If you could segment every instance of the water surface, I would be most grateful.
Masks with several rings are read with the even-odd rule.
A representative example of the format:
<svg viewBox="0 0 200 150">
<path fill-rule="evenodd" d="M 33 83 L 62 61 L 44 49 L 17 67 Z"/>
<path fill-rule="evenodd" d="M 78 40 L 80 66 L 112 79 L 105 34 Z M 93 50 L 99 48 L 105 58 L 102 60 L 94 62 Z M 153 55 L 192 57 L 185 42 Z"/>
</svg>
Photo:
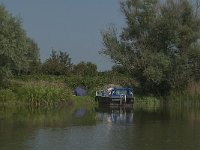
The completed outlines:
<svg viewBox="0 0 200 150">
<path fill-rule="evenodd" d="M 13 149 L 18 150 L 46 150 L 44 149 L 53 150 L 57 149 L 60 150 L 79 150 L 77 149 L 86 150 L 119 150 L 166 150 L 200 150 L 200 109 L 198 108 L 167 107 L 157 108 L 142 108 L 138 109 L 126 108 L 121 108 L 117 107 L 113 108 L 94 108 L 90 109 L 80 108 L 71 108 L 69 107 L 49 109 L 17 108 L 8 108 L 2 107 L 0 110 L 0 150 L 7 150 Z"/>
</svg>

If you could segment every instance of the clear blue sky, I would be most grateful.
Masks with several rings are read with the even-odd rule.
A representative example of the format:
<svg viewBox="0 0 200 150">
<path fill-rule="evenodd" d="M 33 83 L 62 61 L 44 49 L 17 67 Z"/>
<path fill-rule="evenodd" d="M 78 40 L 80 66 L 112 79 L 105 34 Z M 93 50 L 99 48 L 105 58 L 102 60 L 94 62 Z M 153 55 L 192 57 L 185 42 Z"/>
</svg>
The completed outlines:
<svg viewBox="0 0 200 150">
<path fill-rule="evenodd" d="M 82 61 L 90 61 L 98 65 L 98 70 L 106 70 L 110 69 L 112 65 L 111 60 L 103 56 L 99 55 L 98 51 L 103 47 L 102 42 L 102 38 L 100 32 L 105 29 L 108 24 L 112 23 L 116 25 L 119 30 L 123 27 L 124 23 L 123 16 L 120 10 L 119 0 L 0 0 L 0 3 L 3 3 L 8 11 L 12 13 L 13 16 L 21 16 L 23 23 L 23 27 L 27 33 L 28 36 L 36 41 L 40 49 L 40 58 L 44 60 L 49 57 L 51 52 L 52 48 L 63 51 L 67 51 L 72 59 L 72 62 L 76 64 Z"/>
</svg>

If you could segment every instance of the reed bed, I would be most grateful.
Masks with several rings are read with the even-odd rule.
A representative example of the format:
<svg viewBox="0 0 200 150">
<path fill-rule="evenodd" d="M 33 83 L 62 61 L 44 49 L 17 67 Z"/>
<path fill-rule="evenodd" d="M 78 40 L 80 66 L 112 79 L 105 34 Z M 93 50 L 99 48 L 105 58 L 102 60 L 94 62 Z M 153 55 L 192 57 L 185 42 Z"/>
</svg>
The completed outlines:
<svg viewBox="0 0 200 150">
<path fill-rule="evenodd" d="M 155 97 L 151 96 L 146 96 L 140 97 L 142 96 L 136 96 L 134 103 L 134 109 L 143 109 L 147 110 L 151 111 L 149 110 L 154 110 L 161 106 L 162 102 L 163 101 Z"/>
<path fill-rule="evenodd" d="M 193 104 L 198 105 L 200 104 L 200 82 L 191 82 L 187 87 L 185 90 L 181 91 L 172 91 L 168 97 L 167 96 L 167 101 L 172 104 L 180 103 L 184 104 L 188 104 L 193 105 Z"/>
<path fill-rule="evenodd" d="M 1 89 L 0 92 L 0 102 L 6 104 L 29 104 L 37 106 L 46 105 L 57 105 L 63 103 L 67 103 L 69 102 L 71 97 L 72 97 L 72 93 L 70 89 L 66 87 L 63 83 L 59 82 L 39 81 L 25 81 L 27 82 L 20 80 L 12 80 L 10 83 L 10 88 L 8 89 Z"/>
</svg>

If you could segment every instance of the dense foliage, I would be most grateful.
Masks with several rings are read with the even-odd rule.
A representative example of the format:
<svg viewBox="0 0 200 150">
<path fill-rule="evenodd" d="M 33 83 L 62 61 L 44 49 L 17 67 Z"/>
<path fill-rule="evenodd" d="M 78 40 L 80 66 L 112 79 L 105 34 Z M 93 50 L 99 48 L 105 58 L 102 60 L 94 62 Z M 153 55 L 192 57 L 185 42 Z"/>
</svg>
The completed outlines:
<svg viewBox="0 0 200 150">
<path fill-rule="evenodd" d="M 90 62 L 85 62 L 83 61 L 79 63 L 78 64 L 73 66 L 73 73 L 74 75 L 83 76 L 96 76 L 98 72 L 97 71 L 97 65 Z"/>
<path fill-rule="evenodd" d="M 102 72 L 104 73 L 100 73 L 95 76 L 76 76 L 74 75 L 70 77 L 66 77 L 65 80 L 66 85 L 72 89 L 77 88 L 75 87 L 81 86 L 85 88 L 88 92 L 88 94 L 94 97 L 95 96 L 95 92 L 102 89 L 104 87 L 110 84 L 125 86 L 131 86 L 135 83 L 133 82 L 135 81 L 131 80 L 125 76 L 118 74 L 114 74 L 111 72 Z"/>
<path fill-rule="evenodd" d="M 197 14 L 197 10 L 192 6 L 188 0 L 180 0 L 176 1 L 170 0 L 163 1 L 155 0 L 126 0 L 121 2 L 121 9 L 125 17 L 126 25 L 119 35 L 115 27 L 111 26 L 102 33 L 104 47 L 101 52 L 102 53 L 109 56 L 112 60 L 123 67 L 131 76 L 139 81 L 140 85 L 144 92 L 164 95 L 173 89 L 181 89 L 185 87 L 190 80 L 199 80 L 200 72 L 200 47 L 199 42 L 200 34 L 200 20 Z"/>
<path fill-rule="evenodd" d="M 41 66 L 42 69 L 40 73 L 42 73 L 50 75 L 64 75 L 69 76 L 73 75 L 78 76 L 96 76 L 98 72 L 97 69 L 97 65 L 90 62 L 86 62 L 82 61 L 81 62 L 77 64 L 73 64 L 71 63 L 71 59 L 67 53 L 68 52 L 65 52 L 59 51 L 59 54 L 56 50 L 52 50 L 52 52 L 49 58 L 42 64 L 41 63 L 42 68 Z"/>
<path fill-rule="evenodd" d="M 6 77 L 12 73 L 10 72 L 18 73 L 22 71 L 22 72 L 26 72 L 32 69 L 30 69 L 31 63 L 38 61 L 38 56 L 39 50 L 36 43 L 26 35 L 26 32 L 22 29 L 21 20 L 19 17 L 14 17 L 7 11 L 3 5 L 0 5 L 0 85 L 2 86 L 5 81 L 8 78 Z"/>
<path fill-rule="evenodd" d="M 57 55 L 57 51 L 56 50 L 52 50 L 52 52 L 50 58 L 47 59 L 44 63 L 42 67 L 43 71 L 45 74 L 56 75 L 69 75 L 71 73 L 72 67 L 71 59 L 67 53 L 68 52 L 64 52 L 60 51 Z"/>
</svg>

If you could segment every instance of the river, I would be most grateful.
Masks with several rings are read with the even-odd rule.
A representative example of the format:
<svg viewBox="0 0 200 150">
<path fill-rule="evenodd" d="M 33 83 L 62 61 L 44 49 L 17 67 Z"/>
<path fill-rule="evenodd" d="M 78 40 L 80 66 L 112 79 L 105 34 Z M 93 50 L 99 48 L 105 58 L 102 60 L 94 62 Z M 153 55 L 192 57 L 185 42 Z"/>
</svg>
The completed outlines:
<svg viewBox="0 0 200 150">
<path fill-rule="evenodd" d="M 20 108 L 22 107 L 13 108 L 1 107 L 0 112 L 0 150 L 70 150 L 200 150 L 200 109 L 188 107 L 184 108 L 177 106 L 172 107 L 152 108 L 138 108 L 136 109 L 119 107 L 109 108 L 92 108 L 88 109 L 84 108 L 70 108 L 72 107 L 34 109 L 36 108 Z"/>
</svg>

